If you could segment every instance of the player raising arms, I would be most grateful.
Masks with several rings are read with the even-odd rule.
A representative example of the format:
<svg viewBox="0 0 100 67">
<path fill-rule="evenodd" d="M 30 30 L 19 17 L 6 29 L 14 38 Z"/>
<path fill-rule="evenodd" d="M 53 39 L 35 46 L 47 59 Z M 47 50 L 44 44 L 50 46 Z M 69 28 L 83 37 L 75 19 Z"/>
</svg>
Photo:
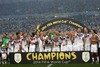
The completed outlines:
<svg viewBox="0 0 100 67">
<path fill-rule="evenodd" d="M 96 31 L 95 30 L 91 30 L 92 37 L 90 39 L 91 44 L 91 48 L 92 60 L 92 65 L 95 61 L 94 58 L 96 57 L 94 56 L 96 53 L 97 62 L 96 60 L 97 64 L 99 62 L 99 58 L 98 53 L 97 44 L 99 40 L 97 34 L 96 36 Z"/>
</svg>

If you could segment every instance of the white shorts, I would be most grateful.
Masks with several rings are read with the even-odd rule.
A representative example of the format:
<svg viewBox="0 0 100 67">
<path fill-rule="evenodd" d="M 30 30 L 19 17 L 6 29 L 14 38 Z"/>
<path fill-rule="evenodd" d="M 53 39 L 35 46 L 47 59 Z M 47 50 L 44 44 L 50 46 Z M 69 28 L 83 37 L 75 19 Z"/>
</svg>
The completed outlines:
<svg viewBox="0 0 100 67">
<path fill-rule="evenodd" d="M 7 52 L 8 56 L 10 52 L 14 52 L 14 49 L 12 48 L 8 48 Z"/>
<path fill-rule="evenodd" d="M 93 44 L 95 45 L 91 44 L 91 52 L 96 53 L 98 52 L 97 44 Z"/>
<path fill-rule="evenodd" d="M 90 43 L 86 43 L 85 46 L 85 51 L 90 51 Z"/>
<path fill-rule="evenodd" d="M 19 46 L 17 46 L 14 48 L 14 52 L 18 52 L 19 50 Z"/>
<path fill-rule="evenodd" d="M 76 43 L 73 43 L 72 48 L 73 51 L 77 51 L 77 47 Z"/>
<path fill-rule="evenodd" d="M 82 51 L 83 49 L 83 43 L 77 43 L 77 51 Z"/>
<path fill-rule="evenodd" d="M 51 52 L 51 47 L 45 47 L 45 52 Z"/>
<path fill-rule="evenodd" d="M 5 53 L 2 54 L 2 59 L 7 59 L 7 54 Z"/>
<path fill-rule="evenodd" d="M 61 51 L 67 51 L 67 46 L 65 45 L 66 46 L 61 45 Z"/>
<path fill-rule="evenodd" d="M 52 51 L 55 52 L 59 52 L 60 50 L 61 49 L 57 46 L 58 47 L 53 47 Z"/>
<path fill-rule="evenodd" d="M 30 43 L 29 52 L 35 52 L 35 45 L 31 45 Z"/>
<path fill-rule="evenodd" d="M 44 52 L 44 48 L 43 47 L 39 47 L 39 52 Z"/>
<path fill-rule="evenodd" d="M 23 51 L 22 49 L 22 52 L 28 52 L 28 46 L 25 46 Z"/>
<path fill-rule="evenodd" d="M 72 49 L 72 45 L 67 45 L 67 48 L 66 46 L 67 51 L 72 51 L 73 47 Z"/>
</svg>

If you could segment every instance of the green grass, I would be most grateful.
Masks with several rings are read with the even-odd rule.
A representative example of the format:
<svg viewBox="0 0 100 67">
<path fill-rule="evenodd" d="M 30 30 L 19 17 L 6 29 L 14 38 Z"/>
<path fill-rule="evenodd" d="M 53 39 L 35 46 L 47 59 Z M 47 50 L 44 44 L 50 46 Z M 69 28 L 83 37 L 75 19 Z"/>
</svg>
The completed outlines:
<svg viewBox="0 0 100 67">
<path fill-rule="evenodd" d="M 100 64 L 54 64 L 52 65 L 50 66 L 52 67 L 100 67 Z M 0 65 L 0 67 L 46 67 L 50 64 L 10 64 L 8 65 Z"/>
</svg>

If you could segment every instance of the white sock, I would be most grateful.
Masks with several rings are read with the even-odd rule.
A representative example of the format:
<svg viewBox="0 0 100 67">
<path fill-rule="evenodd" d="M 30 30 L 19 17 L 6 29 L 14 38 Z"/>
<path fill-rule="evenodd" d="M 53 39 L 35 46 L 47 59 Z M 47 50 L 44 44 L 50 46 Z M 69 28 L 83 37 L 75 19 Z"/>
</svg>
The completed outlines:
<svg viewBox="0 0 100 67">
<path fill-rule="evenodd" d="M 99 62 L 99 57 L 97 57 L 97 61 Z"/>
<path fill-rule="evenodd" d="M 92 62 L 94 62 L 94 57 L 92 57 Z"/>
</svg>

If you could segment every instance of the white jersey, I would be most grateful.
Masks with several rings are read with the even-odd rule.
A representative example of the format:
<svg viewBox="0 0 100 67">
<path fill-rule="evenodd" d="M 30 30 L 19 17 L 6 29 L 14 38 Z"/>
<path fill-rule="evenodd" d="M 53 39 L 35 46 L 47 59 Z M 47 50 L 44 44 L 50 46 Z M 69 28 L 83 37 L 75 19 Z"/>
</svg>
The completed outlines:
<svg viewBox="0 0 100 67">
<path fill-rule="evenodd" d="M 59 40 L 53 40 L 54 44 L 53 46 L 53 50 L 51 51 L 58 51 L 56 52 L 60 51 L 59 45 L 59 43 L 60 45 Z"/>
<path fill-rule="evenodd" d="M 46 44 L 45 47 L 45 52 L 51 52 L 51 46 L 48 44 L 52 44 L 52 40 L 50 39 L 48 39 Z"/>
<path fill-rule="evenodd" d="M 20 44 L 21 46 L 20 41 L 21 40 L 15 40 L 13 41 L 14 47 L 14 52 L 18 52 L 20 49 Z"/>
<path fill-rule="evenodd" d="M 84 37 L 85 43 L 89 43 L 90 45 L 90 41 L 91 35 L 89 34 L 84 34 Z"/>
<path fill-rule="evenodd" d="M 28 52 L 28 45 L 26 39 L 27 38 L 24 38 L 21 40 L 22 44 L 22 52 Z"/>
</svg>

